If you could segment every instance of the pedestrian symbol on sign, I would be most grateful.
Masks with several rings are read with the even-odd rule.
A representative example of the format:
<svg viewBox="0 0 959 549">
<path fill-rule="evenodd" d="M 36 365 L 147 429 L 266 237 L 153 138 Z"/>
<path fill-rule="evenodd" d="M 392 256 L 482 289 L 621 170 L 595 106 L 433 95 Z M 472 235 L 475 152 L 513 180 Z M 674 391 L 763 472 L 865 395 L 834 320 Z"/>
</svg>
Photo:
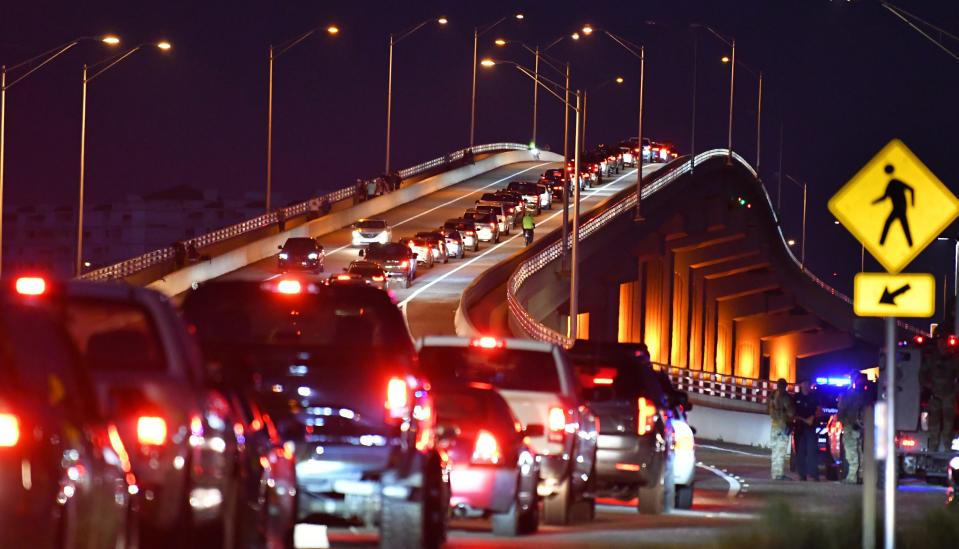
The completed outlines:
<svg viewBox="0 0 959 549">
<path fill-rule="evenodd" d="M 910 248 L 913 244 L 907 214 L 906 191 L 910 196 L 910 206 L 915 208 L 915 193 L 913 187 L 893 177 L 887 183 L 884 195 L 871 202 L 875 205 L 889 199 L 892 204 L 892 209 L 884 224 L 879 244 L 884 245 L 893 222 L 898 220 Z M 893 164 L 886 164 L 884 172 L 892 177 L 894 170 Z"/>
</svg>

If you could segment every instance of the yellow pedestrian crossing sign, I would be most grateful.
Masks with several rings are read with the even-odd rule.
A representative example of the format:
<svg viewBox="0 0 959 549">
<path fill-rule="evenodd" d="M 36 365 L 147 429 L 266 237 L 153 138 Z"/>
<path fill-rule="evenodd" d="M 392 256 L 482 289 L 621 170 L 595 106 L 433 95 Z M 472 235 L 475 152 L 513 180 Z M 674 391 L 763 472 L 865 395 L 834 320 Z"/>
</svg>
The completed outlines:
<svg viewBox="0 0 959 549">
<path fill-rule="evenodd" d="M 939 179 L 898 139 L 893 139 L 830 199 L 828 206 L 831 213 L 853 234 L 888 272 L 898 273 L 907 265 L 959 215 L 959 201 Z"/>
<path fill-rule="evenodd" d="M 858 273 L 854 280 L 854 311 L 858 316 L 881 317 L 899 317 L 929 318 L 935 313 L 935 280 L 932 274 L 924 273 L 909 273 L 899 274 L 877 273 Z"/>
</svg>

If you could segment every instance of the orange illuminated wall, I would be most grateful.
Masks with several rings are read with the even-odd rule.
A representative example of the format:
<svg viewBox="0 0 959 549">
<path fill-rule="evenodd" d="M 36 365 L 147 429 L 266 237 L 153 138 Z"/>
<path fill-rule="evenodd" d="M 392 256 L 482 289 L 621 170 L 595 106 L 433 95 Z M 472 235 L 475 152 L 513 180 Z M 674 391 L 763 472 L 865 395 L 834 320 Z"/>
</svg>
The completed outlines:
<svg viewBox="0 0 959 549">
<path fill-rule="evenodd" d="M 637 306 L 639 299 L 639 281 L 635 281 L 620 284 L 619 291 L 619 299 L 618 332 L 617 341 L 623 343 L 639 343 L 641 338 L 639 317 L 640 312 Z"/>
</svg>

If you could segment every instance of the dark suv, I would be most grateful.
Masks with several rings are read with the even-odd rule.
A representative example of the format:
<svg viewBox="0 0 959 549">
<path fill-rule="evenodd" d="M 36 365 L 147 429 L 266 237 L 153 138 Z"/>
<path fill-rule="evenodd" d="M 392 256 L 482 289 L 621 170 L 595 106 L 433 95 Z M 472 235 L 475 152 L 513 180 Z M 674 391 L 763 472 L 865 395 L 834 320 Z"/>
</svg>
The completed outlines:
<svg viewBox="0 0 959 549">
<path fill-rule="evenodd" d="M 278 267 L 281 272 L 293 270 L 305 270 L 318 274 L 323 272 L 325 256 L 323 246 L 319 245 L 314 238 L 307 237 L 295 237 L 287 239 L 285 243 L 279 247 L 280 251 L 278 255 Z"/>
<path fill-rule="evenodd" d="M 224 369 L 246 379 L 256 399 L 275 423 L 279 436 L 292 443 L 296 462 L 298 522 L 379 527 L 382 547 L 436 547 L 444 540 L 450 493 L 444 463 L 435 446 L 435 416 L 429 387 L 416 374 L 416 353 L 401 313 L 385 292 L 366 286 L 314 284 L 284 278 L 263 283 L 236 281 L 206 284 L 188 296 L 182 307 L 208 357 L 220 361 Z"/>
<path fill-rule="evenodd" d="M 360 250 L 359 256 L 368 261 L 379 264 L 383 269 L 388 280 L 398 279 L 403 281 L 405 288 L 410 288 L 416 276 L 417 266 L 416 254 L 408 247 L 399 243 L 392 243 L 382 244 L 372 243 L 367 250 Z"/>
</svg>

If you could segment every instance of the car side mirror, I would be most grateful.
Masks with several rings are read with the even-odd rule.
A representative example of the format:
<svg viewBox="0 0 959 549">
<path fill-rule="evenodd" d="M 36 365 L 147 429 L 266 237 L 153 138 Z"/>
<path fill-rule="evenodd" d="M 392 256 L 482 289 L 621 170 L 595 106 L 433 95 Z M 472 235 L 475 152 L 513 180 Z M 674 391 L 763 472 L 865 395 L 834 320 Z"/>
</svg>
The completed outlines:
<svg viewBox="0 0 959 549">
<path fill-rule="evenodd" d="M 540 437 L 545 435 L 545 430 L 544 425 L 540 424 L 529 424 L 523 429 L 522 434 L 523 436 L 534 437 Z"/>
<path fill-rule="evenodd" d="M 359 257 L 365 257 L 365 250 L 361 249 L 358 253 Z"/>
</svg>

